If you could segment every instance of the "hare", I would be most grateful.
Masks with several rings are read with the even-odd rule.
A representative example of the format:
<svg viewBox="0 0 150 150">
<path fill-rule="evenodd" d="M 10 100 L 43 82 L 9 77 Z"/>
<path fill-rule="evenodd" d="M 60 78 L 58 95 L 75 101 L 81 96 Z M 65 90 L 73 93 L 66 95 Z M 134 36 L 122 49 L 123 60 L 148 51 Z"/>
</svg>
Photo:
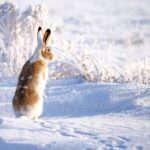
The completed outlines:
<svg viewBox="0 0 150 150">
<path fill-rule="evenodd" d="M 42 29 L 40 26 L 38 29 L 37 42 L 37 46 L 33 55 L 24 65 L 21 72 L 19 76 L 18 82 L 12 104 L 13 105 L 13 109 L 16 116 L 17 117 L 21 116 L 25 116 L 32 119 L 37 120 L 38 117 L 42 114 L 43 108 L 43 94 L 47 80 L 48 76 L 48 65 L 49 61 L 53 60 L 54 55 L 51 50 L 48 46 L 48 41 L 51 34 L 51 30 L 47 29 L 45 33 L 43 35 Z"/>
</svg>

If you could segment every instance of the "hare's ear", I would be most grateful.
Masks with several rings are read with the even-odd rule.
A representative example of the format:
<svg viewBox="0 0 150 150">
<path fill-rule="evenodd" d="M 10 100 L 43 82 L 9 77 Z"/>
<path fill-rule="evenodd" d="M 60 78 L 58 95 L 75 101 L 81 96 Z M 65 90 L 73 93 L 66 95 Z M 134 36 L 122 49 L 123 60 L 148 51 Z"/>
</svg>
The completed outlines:
<svg viewBox="0 0 150 150">
<path fill-rule="evenodd" d="M 41 45 L 42 45 L 42 40 L 43 36 L 42 29 L 39 25 L 37 35 L 37 41 L 38 43 L 36 44 Z"/>
<path fill-rule="evenodd" d="M 44 35 L 43 40 L 44 44 L 46 44 L 47 45 L 49 38 L 51 34 L 51 30 L 49 29 L 47 29 Z"/>
</svg>

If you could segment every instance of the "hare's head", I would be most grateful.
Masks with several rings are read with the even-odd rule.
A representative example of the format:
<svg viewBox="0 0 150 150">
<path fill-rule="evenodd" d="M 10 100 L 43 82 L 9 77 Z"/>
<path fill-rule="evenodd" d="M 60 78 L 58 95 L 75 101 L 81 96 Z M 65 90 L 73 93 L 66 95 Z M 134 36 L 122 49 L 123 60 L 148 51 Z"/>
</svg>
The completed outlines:
<svg viewBox="0 0 150 150">
<path fill-rule="evenodd" d="M 49 38 L 50 40 L 51 31 L 52 30 L 48 29 L 44 32 L 43 32 L 41 27 L 39 27 L 38 30 L 37 36 L 37 40 L 38 44 L 37 42 L 38 51 L 40 52 L 40 57 L 41 55 L 42 59 L 44 59 L 48 61 L 52 60 L 53 58 L 53 54 L 50 47 L 48 46 Z"/>
</svg>

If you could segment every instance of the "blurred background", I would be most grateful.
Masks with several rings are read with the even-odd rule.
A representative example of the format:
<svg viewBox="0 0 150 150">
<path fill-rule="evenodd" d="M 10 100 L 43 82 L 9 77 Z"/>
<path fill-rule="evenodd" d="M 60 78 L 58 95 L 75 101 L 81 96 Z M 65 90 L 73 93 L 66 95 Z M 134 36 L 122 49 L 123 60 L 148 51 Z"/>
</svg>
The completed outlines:
<svg viewBox="0 0 150 150">
<path fill-rule="evenodd" d="M 150 0 L 129 0 L 125 1 L 119 0 L 78 0 L 74 1 L 64 0 L 53 0 L 49 1 L 45 0 L 29 0 L 31 1 L 23 0 L 13 0 L 9 1 L 3 0 L 0 3 L 0 76 L 17 76 L 23 64 L 33 53 L 36 43 L 36 34 L 38 26 L 40 25 L 44 28 L 50 27 L 52 31 L 52 40 L 50 44 L 53 50 L 58 54 L 58 60 L 50 64 L 50 77 L 53 78 L 76 76 L 82 75 L 86 79 L 90 81 L 109 82 L 128 82 L 132 81 L 146 84 L 150 82 L 150 6 Z"/>
</svg>

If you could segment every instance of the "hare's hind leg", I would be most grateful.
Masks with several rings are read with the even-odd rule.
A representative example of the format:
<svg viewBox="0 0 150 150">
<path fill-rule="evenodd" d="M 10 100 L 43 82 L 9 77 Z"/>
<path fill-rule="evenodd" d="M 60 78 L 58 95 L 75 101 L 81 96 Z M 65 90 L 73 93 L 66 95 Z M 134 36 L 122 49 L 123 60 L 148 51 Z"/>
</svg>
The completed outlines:
<svg viewBox="0 0 150 150">
<path fill-rule="evenodd" d="M 33 110 L 34 114 L 34 115 L 33 119 L 36 120 L 34 119 L 38 119 L 38 117 L 42 114 L 43 110 L 43 100 L 39 100 L 35 105 Z"/>
</svg>

